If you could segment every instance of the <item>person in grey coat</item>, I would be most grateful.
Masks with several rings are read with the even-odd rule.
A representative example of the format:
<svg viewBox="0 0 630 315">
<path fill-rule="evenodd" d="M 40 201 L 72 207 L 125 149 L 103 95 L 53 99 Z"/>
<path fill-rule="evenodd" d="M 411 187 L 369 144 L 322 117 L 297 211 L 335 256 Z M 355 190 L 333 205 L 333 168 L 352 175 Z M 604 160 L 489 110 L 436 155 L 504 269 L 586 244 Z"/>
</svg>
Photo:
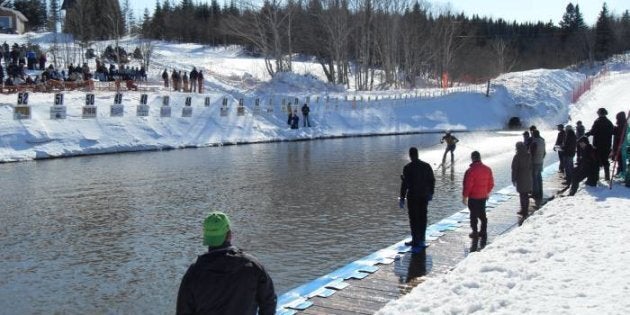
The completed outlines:
<svg viewBox="0 0 630 315">
<path fill-rule="evenodd" d="M 524 142 L 516 142 L 516 153 L 512 160 L 511 171 L 511 176 L 512 182 L 519 194 L 521 208 L 518 214 L 525 218 L 527 218 L 529 206 L 529 195 L 532 191 L 533 182 L 532 173 L 532 165 L 531 156 L 527 149 L 527 147 Z"/>
</svg>

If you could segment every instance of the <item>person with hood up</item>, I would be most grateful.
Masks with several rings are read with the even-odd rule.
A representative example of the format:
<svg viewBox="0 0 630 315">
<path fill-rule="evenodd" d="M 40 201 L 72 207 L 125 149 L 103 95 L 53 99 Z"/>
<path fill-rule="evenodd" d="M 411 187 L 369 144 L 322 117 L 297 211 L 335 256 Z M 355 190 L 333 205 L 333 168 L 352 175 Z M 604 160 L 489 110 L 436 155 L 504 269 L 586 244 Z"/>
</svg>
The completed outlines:
<svg viewBox="0 0 630 315">
<path fill-rule="evenodd" d="M 254 257 L 245 253 L 231 244 L 232 234 L 230 221 L 227 215 L 221 212 L 211 212 L 203 223 L 203 244 L 208 246 L 208 252 L 198 257 L 195 263 L 190 266 L 181 281 L 177 298 L 176 315 L 198 314 L 229 315 L 235 314 L 244 315 L 268 315 L 275 314 L 277 299 L 272 280 L 260 262 Z"/>
</svg>

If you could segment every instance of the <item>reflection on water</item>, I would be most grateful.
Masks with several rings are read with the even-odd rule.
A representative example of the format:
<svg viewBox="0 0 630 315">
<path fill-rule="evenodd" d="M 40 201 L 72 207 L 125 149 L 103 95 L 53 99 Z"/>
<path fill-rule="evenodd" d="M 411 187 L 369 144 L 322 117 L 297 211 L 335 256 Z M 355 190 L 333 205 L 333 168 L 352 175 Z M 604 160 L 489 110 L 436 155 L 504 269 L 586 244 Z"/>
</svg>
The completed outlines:
<svg viewBox="0 0 630 315">
<path fill-rule="evenodd" d="M 204 249 L 201 245 L 201 220 L 211 210 L 221 210 L 230 214 L 234 227 L 234 243 L 259 258 L 269 271 L 280 293 L 400 240 L 408 234 L 407 212 L 396 207 L 402 167 L 407 162 L 406 151 L 412 145 L 420 147 L 420 157 L 430 154 L 440 156 L 443 148 L 435 145 L 441 135 L 412 135 L 234 146 L 191 150 L 96 156 L 0 165 L 0 309 L 17 313 L 126 313 L 169 314 L 173 312 L 179 282 L 187 267 Z M 463 208 L 460 203 L 460 191 L 463 168 L 451 167 L 437 172 L 436 195 L 429 208 L 429 221 L 433 222 Z M 494 168 L 498 188 L 508 184 L 508 162 L 504 168 Z"/>
</svg>

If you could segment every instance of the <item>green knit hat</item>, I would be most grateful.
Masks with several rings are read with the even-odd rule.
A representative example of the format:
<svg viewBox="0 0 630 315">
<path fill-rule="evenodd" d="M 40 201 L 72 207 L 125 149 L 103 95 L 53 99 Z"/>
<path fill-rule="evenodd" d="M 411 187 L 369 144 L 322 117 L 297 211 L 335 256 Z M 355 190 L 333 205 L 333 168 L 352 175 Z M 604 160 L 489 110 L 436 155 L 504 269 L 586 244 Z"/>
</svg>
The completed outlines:
<svg viewBox="0 0 630 315">
<path fill-rule="evenodd" d="M 208 216 L 204 221 L 203 226 L 203 244 L 207 246 L 213 247 L 217 247 L 221 245 L 225 242 L 227 233 L 230 231 L 230 221 L 227 215 L 221 212 L 211 212 Z"/>
</svg>

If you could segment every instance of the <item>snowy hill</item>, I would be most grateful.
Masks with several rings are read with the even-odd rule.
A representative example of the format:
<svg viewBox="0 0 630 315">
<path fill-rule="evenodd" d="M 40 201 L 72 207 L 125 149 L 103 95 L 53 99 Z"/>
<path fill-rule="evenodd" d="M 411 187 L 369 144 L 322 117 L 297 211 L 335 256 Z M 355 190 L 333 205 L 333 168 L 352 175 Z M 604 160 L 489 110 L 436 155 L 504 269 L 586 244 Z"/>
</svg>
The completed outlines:
<svg viewBox="0 0 630 315">
<path fill-rule="evenodd" d="M 318 64 L 298 61 L 294 66 L 298 74 L 277 75 L 272 81 L 265 72 L 263 59 L 244 57 L 238 47 L 210 48 L 198 45 L 156 42 L 148 79 L 157 81 L 164 68 L 190 71 L 194 65 L 205 72 L 205 91 L 204 95 L 173 92 L 163 89 L 148 93 L 149 116 L 137 117 L 136 112 L 142 92 L 123 92 L 124 117 L 110 117 L 110 110 L 114 97 L 114 92 L 95 92 L 95 104 L 98 109 L 97 118 L 81 118 L 86 91 L 65 91 L 66 119 L 50 120 L 50 110 L 55 95 L 49 93 L 31 93 L 29 104 L 32 109 L 31 120 L 15 120 L 13 115 L 17 94 L 0 95 L 0 162 L 52 157 L 128 151 L 208 146 L 235 143 L 291 140 L 295 139 L 434 131 L 447 129 L 478 130 L 503 129 L 509 117 L 518 116 L 527 124 L 534 123 L 540 126 L 550 126 L 568 120 L 570 96 L 574 88 L 586 78 L 583 74 L 562 70 L 538 70 L 507 74 L 494 80 L 491 95 L 485 96 L 486 85 L 452 88 L 448 90 L 434 89 L 369 92 L 349 92 L 340 87 L 325 83 Z M 285 102 L 295 104 L 296 98 L 299 106 L 308 101 L 314 128 L 288 129 Z M 37 43 L 44 48 L 52 46 L 51 34 L 30 34 L 25 36 L 1 35 L 0 41 L 23 43 L 27 41 Z M 171 98 L 171 117 L 161 117 L 160 111 L 165 95 Z M 192 117 L 181 117 L 186 96 L 192 96 Z M 120 44 L 131 52 L 140 41 L 127 39 Z M 236 108 L 242 97 L 246 112 L 238 117 Z M 228 104 L 228 116 L 220 116 L 224 97 Z M 257 98 L 261 107 L 254 107 Z M 106 47 L 107 41 L 96 45 Z M 206 97 L 211 99 L 206 107 Z"/>
</svg>

